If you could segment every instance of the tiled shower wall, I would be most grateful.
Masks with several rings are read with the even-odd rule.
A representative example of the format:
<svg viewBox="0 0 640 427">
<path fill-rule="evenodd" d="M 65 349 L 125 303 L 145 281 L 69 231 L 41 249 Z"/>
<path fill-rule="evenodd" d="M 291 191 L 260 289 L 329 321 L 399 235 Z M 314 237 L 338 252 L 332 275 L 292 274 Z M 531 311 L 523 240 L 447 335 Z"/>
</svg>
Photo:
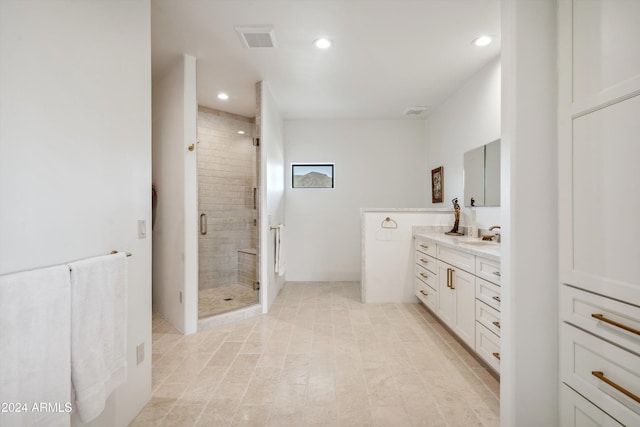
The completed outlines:
<svg viewBox="0 0 640 427">
<path fill-rule="evenodd" d="M 256 247 L 257 228 L 254 224 L 258 214 L 254 206 L 254 189 L 257 185 L 256 168 L 256 149 L 253 145 L 254 119 L 222 112 L 203 107 L 198 107 L 198 184 L 199 212 L 207 215 L 207 235 L 199 234 L 199 288 L 203 289 L 239 283 L 238 268 L 238 250 Z M 245 131 L 244 135 L 237 134 L 239 130 Z"/>
</svg>

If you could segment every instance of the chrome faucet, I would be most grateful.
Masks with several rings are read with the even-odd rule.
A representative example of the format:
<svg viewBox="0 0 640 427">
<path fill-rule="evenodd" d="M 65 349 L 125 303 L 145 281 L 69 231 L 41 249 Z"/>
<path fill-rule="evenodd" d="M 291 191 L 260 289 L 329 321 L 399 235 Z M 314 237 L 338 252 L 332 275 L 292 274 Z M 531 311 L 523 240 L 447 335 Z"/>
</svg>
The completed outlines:
<svg viewBox="0 0 640 427">
<path fill-rule="evenodd" d="M 500 243 L 501 241 L 501 233 L 499 232 L 494 232 L 496 238 L 496 242 Z M 495 230 L 496 229 L 500 229 L 501 231 L 501 227 L 497 225 L 496 225 L 489 227 L 489 231 Z"/>
</svg>

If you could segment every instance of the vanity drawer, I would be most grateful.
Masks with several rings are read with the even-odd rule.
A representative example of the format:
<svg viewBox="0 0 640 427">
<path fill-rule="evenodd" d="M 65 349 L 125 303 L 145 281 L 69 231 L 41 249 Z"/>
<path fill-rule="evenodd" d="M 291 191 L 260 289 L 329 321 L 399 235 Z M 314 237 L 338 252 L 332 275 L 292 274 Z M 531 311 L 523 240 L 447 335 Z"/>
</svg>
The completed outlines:
<svg viewBox="0 0 640 427">
<path fill-rule="evenodd" d="M 561 364 L 560 369 L 562 381 L 622 424 L 629 426 L 640 426 L 640 356 L 624 350 L 614 345 L 563 322 L 561 326 Z M 622 390 L 635 396 L 638 401 L 627 395 Z"/>
<path fill-rule="evenodd" d="M 496 284 L 499 285 L 501 284 L 501 274 L 500 263 L 495 261 L 490 260 L 478 256 L 476 258 L 475 271 L 477 276 Z"/>
<path fill-rule="evenodd" d="M 499 311 L 501 303 L 500 294 L 500 286 L 479 278 L 476 278 L 476 298 L 481 301 L 487 304 L 495 309 Z"/>
<path fill-rule="evenodd" d="M 474 275 L 475 265 L 475 257 L 474 255 L 444 246 L 440 245 L 437 245 L 437 254 L 436 258 L 454 266 L 458 268 L 466 271 Z"/>
<path fill-rule="evenodd" d="M 568 286 L 562 285 L 560 296 L 560 313 L 563 320 L 640 355 L 640 307 L 635 306 Z"/>
<path fill-rule="evenodd" d="M 436 272 L 436 259 L 429 255 L 416 251 L 415 254 L 415 263 L 428 270 L 435 274 Z"/>
<path fill-rule="evenodd" d="M 419 265 L 415 265 L 415 274 L 416 278 L 424 282 L 432 288 L 436 288 L 437 286 L 436 274 L 432 273 L 432 272 L 427 270 Z"/>
<path fill-rule="evenodd" d="M 417 278 L 415 281 L 415 295 L 429 308 L 434 312 L 438 311 L 437 310 L 437 295 L 436 290 L 427 285 Z"/>
<path fill-rule="evenodd" d="M 489 364 L 496 372 L 500 373 L 500 338 L 480 323 L 476 322 L 476 346 L 475 350 L 479 356 Z"/>
<path fill-rule="evenodd" d="M 561 421 L 560 425 L 566 427 L 622 427 L 622 425 L 608 415 L 569 387 L 563 383 L 561 390 L 560 402 L 561 412 Z"/>
<path fill-rule="evenodd" d="M 500 312 L 489 306 L 488 305 L 476 300 L 476 315 L 475 320 L 482 325 L 500 337 Z"/>
<path fill-rule="evenodd" d="M 431 256 L 435 257 L 436 255 L 436 244 L 429 241 L 416 238 L 415 241 L 415 249 L 418 251 Z"/>
</svg>

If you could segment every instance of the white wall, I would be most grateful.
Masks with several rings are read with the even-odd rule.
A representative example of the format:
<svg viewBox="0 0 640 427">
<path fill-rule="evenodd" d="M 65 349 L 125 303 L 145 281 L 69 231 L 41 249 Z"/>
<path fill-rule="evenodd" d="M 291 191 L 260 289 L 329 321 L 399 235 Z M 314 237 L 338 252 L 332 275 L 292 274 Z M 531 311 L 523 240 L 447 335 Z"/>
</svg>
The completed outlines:
<svg viewBox="0 0 640 427">
<path fill-rule="evenodd" d="M 452 209 L 413 209 L 388 211 L 375 209 L 371 210 L 364 209 L 362 215 L 362 303 L 411 303 L 418 302 L 415 292 L 414 284 L 415 280 L 415 266 L 413 230 L 415 226 L 426 226 L 434 231 L 443 228 L 450 229 L 453 217 Z M 383 228 L 383 224 L 397 227 L 392 229 Z M 386 217 L 395 222 L 386 221 Z"/>
<path fill-rule="evenodd" d="M 424 207 L 428 180 L 424 160 L 424 123 L 420 121 L 402 120 L 285 120 L 286 193 L 287 201 L 286 210 L 288 243 L 287 250 L 287 280 L 291 281 L 360 280 L 361 261 L 360 226 L 360 209 L 364 207 L 392 208 L 397 207 Z M 335 189 L 291 189 L 291 163 L 308 163 L 335 163 Z"/>
<path fill-rule="evenodd" d="M 558 396 L 559 385 L 558 362 L 558 260 L 556 90 L 556 1 L 502 0 L 503 115 L 502 164 L 502 225 L 503 241 L 501 249 L 503 284 L 502 288 L 501 333 L 501 426 L 550 426 L 559 425 Z"/>
<path fill-rule="evenodd" d="M 500 58 L 496 58 L 478 72 L 442 104 L 430 112 L 426 121 L 427 163 L 428 171 L 440 166 L 444 166 L 444 194 L 443 203 L 431 204 L 431 187 L 428 188 L 427 207 L 452 207 L 451 201 L 455 196 L 459 199 L 461 207 L 461 225 L 469 225 L 474 218 L 478 226 L 486 228 L 492 225 L 500 224 L 500 209 L 489 207 L 468 208 L 463 206 L 463 156 L 464 152 L 483 145 L 500 138 L 501 132 L 501 71 Z"/>
<path fill-rule="evenodd" d="M 108 400 L 105 410 L 90 426 L 126 426 L 151 396 L 151 128 L 150 9 L 148 0 L 119 2 L 89 1 L 1 1 L 0 5 L 0 172 L 0 274 L 52 265 L 108 253 L 112 250 L 128 251 L 134 255 L 128 259 L 128 298 L 127 345 L 128 379 Z M 139 343 L 145 343 L 146 359 L 141 365 L 136 365 L 135 348 Z M 147 239 L 138 239 L 137 220 L 145 220 L 149 226 Z M 81 425 L 74 415 L 72 425 Z"/>
<path fill-rule="evenodd" d="M 198 269 L 197 214 L 197 160 L 196 151 L 188 151 L 190 144 L 196 145 L 197 129 L 196 73 L 195 58 L 185 55 L 177 60 L 153 85 L 153 180 L 158 196 L 157 214 L 154 232 L 153 253 L 153 310 L 160 313 L 177 329 L 187 334 L 195 332 L 197 328 Z"/>
<path fill-rule="evenodd" d="M 269 229 L 271 225 L 286 224 L 285 215 L 285 178 L 283 126 L 283 121 L 276 102 L 273 97 L 267 82 L 260 82 L 256 85 L 259 113 L 257 119 L 258 134 L 261 140 L 260 201 L 264 201 L 260 206 L 260 234 L 260 270 L 263 311 L 266 312 L 277 296 L 284 283 L 284 276 L 275 275 L 274 262 L 275 258 L 274 245 L 274 232 Z M 288 239 L 285 246 L 287 253 L 292 252 Z M 287 231 L 286 237 L 292 234 Z M 288 261 L 286 265 L 291 265 Z"/>
</svg>

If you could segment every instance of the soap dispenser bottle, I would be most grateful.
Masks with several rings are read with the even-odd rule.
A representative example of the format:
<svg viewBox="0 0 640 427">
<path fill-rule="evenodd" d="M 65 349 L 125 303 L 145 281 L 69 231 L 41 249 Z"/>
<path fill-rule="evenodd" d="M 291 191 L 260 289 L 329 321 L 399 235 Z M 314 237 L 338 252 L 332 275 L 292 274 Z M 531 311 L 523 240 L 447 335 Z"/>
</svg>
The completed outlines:
<svg viewBox="0 0 640 427">
<path fill-rule="evenodd" d="M 478 230 L 476 220 L 476 212 L 474 207 L 471 207 L 470 212 L 469 218 L 470 220 L 470 224 L 467 229 L 468 231 L 468 236 L 474 238 L 478 238 Z"/>
</svg>

